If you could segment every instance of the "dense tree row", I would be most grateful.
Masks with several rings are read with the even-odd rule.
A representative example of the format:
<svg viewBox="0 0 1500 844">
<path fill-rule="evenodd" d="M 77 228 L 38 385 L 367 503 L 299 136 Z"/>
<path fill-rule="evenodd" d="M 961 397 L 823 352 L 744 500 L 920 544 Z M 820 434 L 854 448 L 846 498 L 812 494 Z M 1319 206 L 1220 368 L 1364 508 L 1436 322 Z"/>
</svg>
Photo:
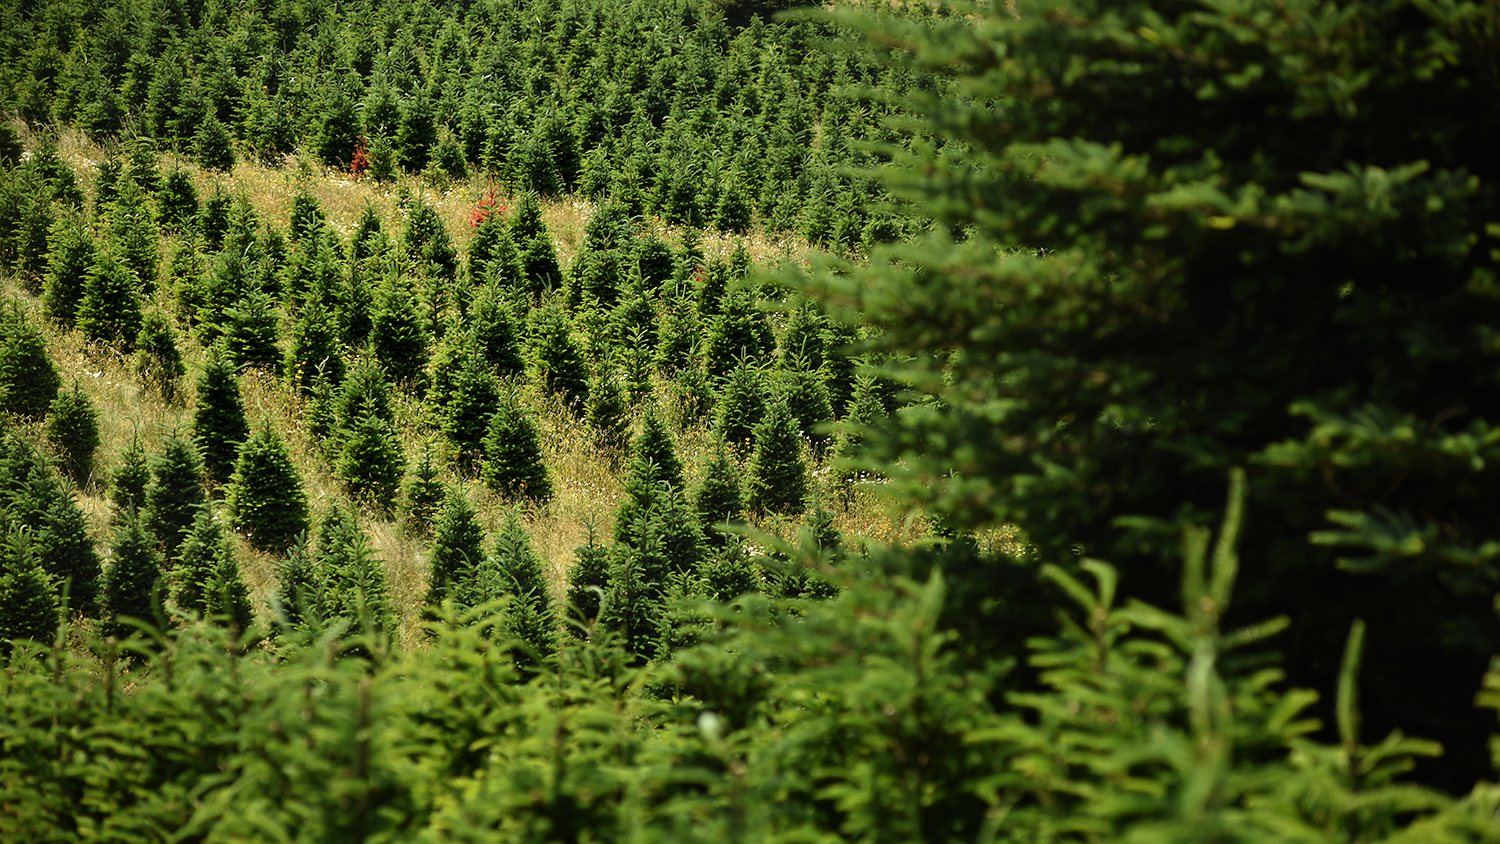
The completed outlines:
<svg viewBox="0 0 1500 844">
<path fill-rule="evenodd" d="M 402 2 L 308 5 L 288 1 L 270 5 L 115 3 L 82 11 L 56 3 L 7 18 L 0 37 L 7 47 L 0 75 L 0 111 L 14 110 L 35 124 L 67 121 L 98 137 L 139 136 L 188 154 L 210 169 L 232 167 L 237 149 L 273 162 L 300 145 L 327 164 L 380 179 L 400 169 L 443 175 L 486 174 L 515 191 L 616 196 L 633 213 L 647 211 L 686 225 L 744 231 L 755 222 L 845 249 L 890 240 L 899 233 L 898 219 L 867 204 L 881 193 L 880 182 L 845 169 L 876 164 L 867 142 L 892 143 L 902 139 L 881 122 L 891 108 L 838 95 L 839 91 L 870 85 L 898 95 L 933 85 L 932 77 L 901 67 L 881 67 L 859 53 L 817 49 L 824 40 L 844 35 L 823 23 L 778 24 L 680 0 L 674 3 Z"/>
</svg>

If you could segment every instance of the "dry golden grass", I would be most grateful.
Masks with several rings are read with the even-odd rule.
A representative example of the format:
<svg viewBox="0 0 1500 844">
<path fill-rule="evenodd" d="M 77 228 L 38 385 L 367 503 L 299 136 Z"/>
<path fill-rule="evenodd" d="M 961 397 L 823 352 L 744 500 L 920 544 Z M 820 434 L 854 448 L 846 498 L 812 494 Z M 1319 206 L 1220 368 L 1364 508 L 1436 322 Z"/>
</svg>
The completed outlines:
<svg viewBox="0 0 1500 844">
<path fill-rule="evenodd" d="M 229 174 L 210 173 L 175 155 L 164 154 L 159 169 L 180 167 L 192 174 L 201 196 L 244 193 L 264 221 L 284 230 L 294 195 L 303 190 L 318 200 L 331 225 L 347 238 L 367 206 L 372 208 L 393 237 L 404 227 L 397 196 L 403 190 L 430 203 L 443 219 L 462 254 L 472 236 L 468 215 L 491 186 L 481 181 L 459 180 L 437 188 L 410 176 L 385 186 L 317 166 L 305 157 L 292 157 L 280 169 L 243 158 Z M 183 382 L 184 404 L 170 407 L 139 387 L 124 359 L 111 350 L 86 343 L 77 333 L 58 331 L 41 319 L 38 301 L 7 278 L 4 292 L 22 301 L 48 333 L 53 358 L 68 379 L 76 378 L 100 412 L 102 443 L 96 459 L 94 483 L 79 492 L 96 541 L 107 547 L 112 515 L 106 484 L 131 436 L 138 432 L 149 455 L 155 452 L 168 431 L 189 431 L 195 384 L 206 357 L 194 340 L 182 342 L 188 373 Z M 541 429 L 545 457 L 557 493 L 546 505 L 519 508 L 556 593 L 562 593 L 576 548 L 585 541 L 591 524 L 603 538 L 610 535 L 614 511 L 623 493 L 624 477 L 596 450 L 588 428 L 555 400 L 524 387 Z M 270 423 L 283 438 L 296 462 L 315 518 L 344 490 L 306 426 L 304 402 L 281 381 L 266 373 L 248 372 L 242 378 L 244 405 L 252 427 Z M 426 587 L 428 542 L 409 535 L 393 517 L 364 510 L 358 516 L 377 557 L 384 562 L 406 645 L 418 643 L 417 615 Z M 909 541 L 925 532 L 925 525 L 894 510 L 874 489 L 856 491 L 849 508 L 838 511 L 836 525 L 847 534 L 885 543 Z M 577 251 L 595 204 L 578 197 L 543 201 L 543 215 L 565 268 Z M 431 447 L 437 462 L 448 462 L 423 403 L 398 393 L 394 398 L 397 424 L 409 465 Z M 760 233 L 741 238 L 705 231 L 701 247 L 710 258 L 725 258 L 742 243 L 757 261 L 799 256 L 807 245 Z M 60 154 L 72 165 L 79 183 L 91 196 L 97 164 L 112 152 L 66 129 L 57 139 Z M 245 578 L 262 613 L 276 585 L 276 558 L 238 542 Z M 489 531 L 495 531 L 513 504 L 449 467 L 444 480 L 463 485 Z M 706 425 L 673 430 L 691 484 L 712 452 L 713 439 Z M 784 520 L 771 520 L 755 526 L 791 538 L 800 525 Z M 680 241 L 681 231 L 655 221 L 652 231 L 670 241 Z M 665 384 L 657 384 L 655 400 L 665 406 L 672 400 Z M 160 252 L 164 267 L 171 245 L 164 237 Z M 495 189 L 500 200 L 513 206 L 515 198 Z M 170 302 L 152 300 L 146 307 L 170 308 Z M 827 486 L 827 472 L 819 474 L 819 486 Z"/>
</svg>

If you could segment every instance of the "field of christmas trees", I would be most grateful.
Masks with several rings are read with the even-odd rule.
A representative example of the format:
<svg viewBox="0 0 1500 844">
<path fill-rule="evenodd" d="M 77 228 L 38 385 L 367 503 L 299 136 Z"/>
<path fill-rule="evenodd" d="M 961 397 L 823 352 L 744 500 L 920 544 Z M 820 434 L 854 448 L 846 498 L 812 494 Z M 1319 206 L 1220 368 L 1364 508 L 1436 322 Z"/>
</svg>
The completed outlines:
<svg viewBox="0 0 1500 844">
<path fill-rule="evenodd" d="M 1500 667 L 1500 249 L 1500 12 L 1468 2 L 1098 2 L 864 3 L 784 13 L 778 0 L 9 1 L 0 23 L 0 837 L 7 841 L 1500 841 Z"/>
</svg>

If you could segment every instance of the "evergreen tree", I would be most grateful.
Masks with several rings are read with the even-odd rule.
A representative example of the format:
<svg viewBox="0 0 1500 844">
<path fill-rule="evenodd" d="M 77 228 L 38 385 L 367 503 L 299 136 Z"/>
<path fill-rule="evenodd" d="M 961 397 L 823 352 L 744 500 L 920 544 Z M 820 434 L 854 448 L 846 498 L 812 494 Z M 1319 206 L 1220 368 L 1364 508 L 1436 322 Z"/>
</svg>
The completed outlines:
<svg viewBox="0 0 1500 844">
<path fill-rule="evenodd" d="M 278 346 L 280 321 L 274 300 L 262 290 L 250 290 L 227 310 L 223 327 L 223 349 L 229 360 L 238 368 L 255 367 L 262 368 L 274 375 L 278 374 L 283 355 Z"/>
<path fill-rule="evenodd" d="M 61 393 L 52 401 L 44 435 L 57 460 L 62 473 L 78 486 L 87 488 L 92 482 L 92 473 L 95 453 L 100 443 L 98 412 L 75 379 L 73 390 Z"/>
<path fill-rule="evenodd" d="M 400 507 L 405 527 L 410 534 L 417 536 L 427 536 L 432 533 L 435 519 L 442 507 L 445 495 L 444 486 L 439 477 L 439 467 L 433 462 L 431 443 L 423 450 L 421 460 L 406 478 L 401 492 Z"/>
<path fill-rule="evenodd" d="M 669 574 L 687 574 L 695 571 L 705 558 L 707 550 L 699 518 L 684 491 L 676 487 L 665 487 L 658 499 L 657 506 L 651 514 L 661 546 L 662 555 L 667 561 Z"/>
<path fill-rule="evenodd" d="M 624 392 L 616 378 L 606 372 L 598 375 L 590 385 L 586 414 L 586 422 L 594 435 L 596 447 L 616 469 L 622 463 L 629 445 L 629 408 L 626 402 Z"/>
<path fill-rule="evenodd" d="M 705 561 L 699 571 L 707 596 L 716 602 L 727 603 L 748 593 L 759 591 L 761 577 L 756 565 L 752 562 L 746 549 L 744 537 L 730 536 L 726 545 Z"/>
<path fill-rule="evenodd" d="M 491 369 L 483 364 L 475 353 L 466 356 L 463 366 L 454 379 L 449 398 L 439 409 L 441 430 L 457 451 L 459 465 L 467 470 L 476 466 L 483 451 L 483 443 L 491 418 L 500 406 L 501 396 L 501 384 Z"/>
<path fill-rule="evenodd" d="M 552 483 L 542 457 L 539 433 L 535 421 L 512 399 L 502 400 L 491 418 L 483 441 L 484 463 L 481 476 L 487 486 L 509 499 L 524 498 L 537 503 L 544 503 L 551 498 L 553 491 Z"/>
<path fill-rule="evenodd" d="M 521 374 L 524 368 L 520 342 L 520 331 L 515 314 L 508 299 L 499 288 L 487 284 L 477 290 L 470 308 L 470 323 L 473 337 L 484 360 L 503 378 Z"/>
<path fill-rule="evenodd" d="M 402 238 L 402 246 L 408 257 L 427 269 L 427 274 L 449 283 L 457 278 L 458 254 L 441 216 L 424 201 L 419 200 L 410 208 L 406 228 Z"/>
<path fill-rule="evenodd" d="M 526 192 L 519 197 L 510 225 L 511 237 L 517 247 L 526 289 L 535 296 L 561 286 L 562 273 L 549 231 L 542 219 L 539 199 L 533 192 Z"/>
<path fill-rule="evenodd" d="M 209 114 L 198 126 L 192 140 L 192 149 L 194 158 L 204 169 L 226 172 L 232 170 L 236 159 L 230 134 L 228 130 L 213 114 Z"/>
<path fill-rule="evenodd" d="M 429 554 L 428 590 L 425 601 L 429 606 L 436 606 L 451 598 L 463 604 L 472 594 L 477 573 L 483 556 L 482 545 L 484 533 L 476 511 L 460 486 L 448 486 L 444 499 L 442 513 L 434 528 L 433 539 Z"/>
<path fill-rule="evenodd" d="M 181 398 L 179 382 L 186 369 L 176 342 L 175 332 L 166 317 L 156 310 L 151 310 L 144 315 L 137 339 L 136 349 L 132 364 L 132 370 L 143 387 L 157 395 L 161 401 L 169 405 L 180 406 Z"/>
<path fill-rule="evenodd" d="M 138 291 L 148 294 L 156 287 L 158 271 L 160 233 L 153 216 L 144 190 L 131 179 L 122 179 L 119 191 L 106 208 L 103 217 L 107 227 L 107 234 L 116 258 L 134 277 Z"/>
<path fill-rule="evenodd" d="M 300 311 L 292 325 L 290 343 L 285 356 L 283 370 L 289 382 L 303 395 L 310 395 L 317 379 L 322 376 L 334 384 L 340 383 L 345 373 L 345 366 L 341 351 L 341 335 L 337 312 L 330 312 L 325 300 L 312 303 Z"/>
<path fill-rule="evenodd" d="M 402 385 L 417 385 L 427 362 L 430 333 L 411 289 L 398 278 L 387 279 L 372 323 L 371 345 L 376 356 L 395 382 Z"/>
<path fill-rule="evenodd" d="M 830 440 L 830 434 L 826 429 L 833 420 L 833 412 L 827 389 L 819 373 L 803 365 L 787 373 L 787 382 L 785 388 L 785 398 L 792 414 L 798 421 L 800 431 L 809 444 L 815 459 L 822 459 Z"/>
<path fill-rule="evenodd" d="M 174 560 L 184 534 L 189 530 L 198 511 L 207 501 L 203 488 L 203 471 L 199 456 L 192 442 L 174 431 L 163 442 L 162 451 L 151 462 L 152 480 L 146 491 L 143 515 L 147 527 L 156 539 L 165 561 Z"/>
<path fill-rule="evenodd" d="M 649 407 L 644 417 L 641 432 L 632 443 L 630 465 L 632 475 L 644 477 L 648 473 L 674 487 L 679 489 L 683 488 L 683 465 L 676 455 L 676 446 L 664 421 L 655 407 Z M 656 467 L 648 472 L 648 467 Z"/>
<path fill-rule="evenodd" d="M 157 208 L 157 218 L 164 231 L 181 235 L 189 233 L 196 222 L 200 209 L 199 197 L 191 175 L 180 167 L 173 167 L 165 176 L 161 188 L 156 194 Z"/>
<path fill-rule="evenodd" d="M 738 447 L 746 447 L 754 440 L 754 429 L 764 416 L 766 401 L 762 375 L 752 368 L 748 359 L 742 356 L 725 381 L 718 404 L 715 422 L 715 433 L 722 440 Z"/>
<path fill-rule="evenodd" d="M 206 618 L 217 618 L 242 631 L 248 629 L 253 619 L 253 611 L 245 584 L 228 535 L 209 507 L 203 506 L 199 511 L 179 550 L 171 576 L 173 601 L 179 609 Z"/>
<path fill-rule="evenodd" d="M 273 429 L 265 425 L 242 445 L 228 486 L 226 499 L 231 523 L 256 549 L 278 553 L 284 553 L 298 537 L 308 529 L 308 510 L 307 499 L 295 467 L 281 439 Z"/>
<path fill-rule="evenodd" d="M 44 309 L 48 317 L 62 326 L 72 327 L 82 298 L 89 272 L 98 258 L 98 248 L 82 214 L 63 213 L 58 216 L 49 234 L 49 252 L 43 299 Z"/>
<path fill-rule="evenodd" d="M 72 489 L 65 488 L 50 501 L 34 543 L 37 560 L 61 594 L 65 592 L 70 610 L 92 615 L 97 607 L 101 563 L 88 528 L 87 517 L 79 506 Z"/>
<path fill-rule="evenodd" d="M 822 367 L 825 359 L 825 332 L 828 322 L 822 315 L 813 300 L 804 300 L 792 309 L 790 319 L 778 349 L 778 363 L 783 370 L 792 371 L 807 369 L 815 371 Z"/>
<path fill-rule="evenodd" d="M 396 616 L 390 601 L 388 581 L 383 563 L 375 557 L 369 541 L 352 513 L 335 504 L 324 516 L 318 530 L 317 547 L 317 562 L 323 576 L 322 613 L 326 620 L 344 619 L 350 622 L 352 632 L 359 633 L 363 625 L 375 635 L 390 635 L 396 633 Z"/>
<path fill-rule="evenodd" d="M 53 639 L 56 634 L 59 618 L 59 598 L 57 591 L 33 552 L 27 531 L 14 531 L 4 538 L 0 553 L 0 655 L 8 656 L 11 640 L 31 640 L 45 643 Z"/>
<path fill-rule="evenodd" d="M 389 421 L 373 414 L 366 414 L 358 419 L 345 434 L 335 469 L 352 499 L 372 506 L 385 513 L 393 511 L 405 463 L 405 459 L 397 432 Z"/>
<path fill-rule="evenodd" d="M 413 93 L 402 101 L 400 111 L 400 121 L 396 136 L 396 151 L 400 165 L 410 171 L 419 172 L 426 166 L 434 146 L 438 140 L 437 125 L 430 102 L 422 88 L 418 87 Z"/>
<path fill-rule="evenodd" d="M 723 378 L 743 356 L 755 364 L 765 364 L 774 346 L 774 339 L 764 313 L 758 309 L 752 296 L 747 291 L 735 291 L 726 295 L 723 302 L 723 311 L 711 319 L 705 344 L 704 359 L 709 374 L 716 378 Z"/>
<path fill-rule="evenodd" d="M 755 512 L 794 515 L 803 511 L 809 490 L 809 479 L 806 465 L 801 456 L 801 442 L 796 420 L 783 396 L 771 403 L 764 418 L 755 428 L 755 446 L 749 465 L 746 482 L 748 507 Z"/>
<path fill-rule="evenodd" d="M 574 637 L 585 638 L 599 615 L 602 597 L 609 588 L 609 547 L 600 541 L 596 523 L 590 520 L 586 526 L 588 531 L 585 543 L 575 549 L 574 563 L 569 573 L 566 600 L 568 630 Z"/>
<path fill-rule="evenodd" d="M 161 559 L 155 539 L 147 529 L 143 515 L 130 512 L 115 529 L 108 565 L 102 573 L 102 631 L 107 635 L 123 639 L 135 630 L 123 621 L 129 618 L 155 625 L 163 582 Z"/>
<path fill-rule="evenodd" d="M 639 662 L 643 662 L 656 652 L 660 625 L 665 614 L 664 587 L 668 565 L 649 520 L 643 512 L 633 530 L 628 528 L 625 532 L 636 536 L 635 544 L 618 543 L 612 548 L 608 581 L 610 586 L 600 610 L 599 621 L 601 626 L 618 634 L 625 650 Z"/>
<path fill-rule="evenodd" d="M 553 302 L 534 310 L 531 331 L 532 341 L 532 360 L 541 386 L 549 393 L 560 394 L 568 408 L 583 409 L 587 400 L 587 369 L 581 346 L 571 330 L 561 309 Z"/>
<path fill-rule="evenodd" d="M 287 556 L 277 563 L 277 589 L 271 600 L 279 629 L 284 633 L 292 631 L 311 632 L 321 627 L 324 620 L 323 611 L 324 597 L 322 567 L 310 552 L 307 537 L 303 534 L 289 550 Z"/>
<path fill-rule="evenodd" d="M 45 336 L 25 315 L 18 302 L 12 301 L 0 318 L 0 385 L 0 394 L 8 410 L 33 419 L 40 419 L 48 410 L 58 394 L 61 379 L 48 351 Z"/>
<path fill-rule="evenodd" d="M 744 499 L 739 469 L 730 458 L 722 440 L 716 441 L 714 453 L 704 469 L 701 480 L 693 491 L 693 505 L 706 540 L 716 546 L 722 547 L 729 544 L 730 536 L 721 529 L 723 525 L 743 522 Z"/>
<path fill-rule="evenodd" d="M 198 380 L 193 418 L 193 438 L 202 459 L 205 477 L 213 484 L 227 483 L 233 470 L 239 447 L 250 435 L 234 365 L 222 355 L 212 353 Z"/>
<path fill-rule="evenodd" d="M 139 435 L 136 431 L 119 456 L 118 464 L 111 475 L 110 488 L 110 498 L 116 512 L 121 514 L 144 508 L 146 489 L 150 481 L 150 468 L 144 448 L 140 441 Z"/>
<path fill-rule="evenodd" d="M 136 278 L 124 264 L 108 253 L 101 253 L 87 275 L 76 315 L 76 325 L 88 339 L 111 345 L 123 352 L 131 351 L 142 320 L 141 302 Z"/>
</svg>

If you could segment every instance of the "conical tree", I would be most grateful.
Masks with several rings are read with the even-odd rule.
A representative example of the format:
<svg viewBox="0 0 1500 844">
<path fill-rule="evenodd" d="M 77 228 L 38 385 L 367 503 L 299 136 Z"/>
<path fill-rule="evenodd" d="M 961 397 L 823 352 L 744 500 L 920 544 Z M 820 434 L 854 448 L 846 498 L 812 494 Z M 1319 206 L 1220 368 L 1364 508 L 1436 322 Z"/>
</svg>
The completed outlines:
<svg viewBox="0 0 1500 844">
<path fill-rule="evenodd" d="M 797 424 L 784 397 L 771 402 L 764 419 L 755 428 L 755 446 L 747 472 L 748 506 L 754 512 L 794 515 L 804 510 L 809 487 L 807 467 L 801 456 L 801 442 Z"/>
<path fill-rule="evenodd" d="M 722 531 L 722 526 L 743 522 L 744 500 L 740 470 L 730 457 L 721 439 L 716 443 L 714 452 L 703 472 L 701 480 L 693 492 L 693 505 L 706 539 L 712 545 L 723 547 L 728 544 L 730 535 Z"/>
<path fill-rule="evenodd" d="M 91 401 L 75 380 L 72 390 L 61 393 L 52 402 L 44 434 L 63 474 L 79 487 L 88 487 L 92 482 L 94 455 L 100 443 L 98 412 Z"/>
<path fill-rule="evenodd" d="M 601 605 L 601 598 L 609 588 L 609 570 L 610 558 L 608 546 L 601 542 L 595 522 L 591 521 L 586 525 L 588 531 L 585 543 L 575 549 L 574 563 L 569 573 L 566 600 L 568 627 L 570 633 L 579 638 L 585 637 L 598 616 Z"/>
<path fill-rule="evenodd" d="M 623 461 L 629 445 L 629 410 L 624 391 L 612 373 L 602 372 L 592 382 L 587 403 L 586 420 L 594 436 L 596 445 L 613 467 L 618 468 Z"/>
<path fill-rule="evenodd" d="M 396 617 L 390 601 L 388 581 L 383 563 L 375 557 L 369 541 L 352 513 L 336 504 L 324 516 L 318 532 L 317 559 L 324 579 L 322 612 L 327 620 L 346 619 L 351 623 L 353 632 L 360 632 L 362 624 L 377 635 L 395 633 Z"/>
<path fill-rule="evenodd" d="M 556 618 L 552 608 L 550 592 L 540 559 L 533 548 L 530 537 L 517 513 L 512 510 L 508 512 L 496 538 L 493 552 L 484 560 L 479 572 L 479 581 L 486 601 L 507 595 L 513 596 L 500 624 L 501 632 L 524 644 L 512 654 L 520 666 L 533 666 L 551 659 L 556 650 Z"/>
<path fill-rule="evenodd" d="M 192 442 L 174 431 L 164 441 L 161 452 L 152 461 L 152 481 L 146 490 L 144 516 L 146 525 L 156 539 L 164 561 L 174 560 L 183 536 L 190 528 L 200 508 L 206 504 L 201 461 Z"/>
<path fill-rule="evenodd" d="M 239 368 L 254 367 L 261 368 L 274 375 L 279 373 L 283 355 L 278 345 L 280 333 L 280 320 L 274 299 L 261 290 L 255 289 L 248 292 L 226 311 L 222 327 L 222 342 L 225 356 Z"/>
<path fill-rule="evenodd" d="M 752 367 L 747 357 L 741 356 L 723 384 L 715 418 L 715 433 L 721 440 L 743 449 L 753 443 L 755 427 L 765 415 L 765 400 L 764 377 Z"/>
<path fill-rule="evenodd" d="M 170 577 L 172 600 L 180 610 L 203 617 L 223 615 L 241 629 L 247 628 L 250 620 L 248 594 L 234 557 L 233 547 L 223 526 L 207 505 L 199 509 L 179 549 Z"/>
<path fill-rule="evenodd" d="M 372 414 L 366 414 L 360 418 L 344 436 L 340 453 L 335 468 L 351 498 L 387 513 L 392 512 L 405 465 L 405 458 L 397 432 L 389 421 Z"/>
<path fill-rule="evenodd" d="M 69 608 L 73 611 L 91 615 L 97 610 L 101 563 L 88 527 L 88 520 L 71 489 L 66 488 L 53 498 L 46 511 L 42 525 L 35 535 L 34 546 L 38 561 L 62 595 L 66 594 Z"/>
<path fill-rule="evenodd" d="M 176 335 L 167 318 L 158 311 L 152 310 L 145 314 L 138 334 L 132 369 L 140 384 L 168 405 L 179 406 L 181 401 L 180 380 L 186 371 L 176 340 Z"/>
<path fill-rule="evenodd" d="M 310 632 L 321 628 L 323 621 L 323 576 L 321 567 L 310 551 L 305 534 L 289 550 L 287 556 L 277 563 L 277 587 L 271 601 L 279 630 L 284 634 L 295 631 Z"/>
<path fill-rule="evenodd" d="M 682 489 L 669 487 L 664 490 L 651 517 L 657 524 L 656 530 L 661 542 L 662 553 L 668 563 L 669 573 L 684 574 L 694 572 L 706 557 L 707 548 L 698 516 Z"/>
<path fill-rule="evenodd" d="M 14 531 L 2 539 L 4 545 L 0 549 L 0 601 L 0 656 L 8 655 L 10 641 L 28 639 L 39 642 L 50 642 L 56 634 L 59 618 L 59 597 L 55 587 L 32 551 L 30 539 L 26 531 Z"/>
<path fill-rule="evenodd" d="M 664 587 L 668 565 L 648 519 L 643 513 L 635 530 L 626 530 L 638 537 L 634 545 L 616 544 L 611 551 L 609 585 L 599 616 L 600 625 L 619 634 L 624 649 L 641 663 L 656 653 L 661 621 L 665 613 Z"/>
<path fill-rule="evenodd" d="M 542 504 L 552 497 L 553 487 L 543 460 L 539 435 L 535 421 L 512 398 L 502 401 L 490 420 L 483 443 L 484 459 L 482 478 L 487 486 L 510 499 L 523 498 Z"/>
<path fill-rule="evenodd" d="M 748 291 L 738 290 L 725 295 L 723 312 L 713 317 L 709 325 L 704 352 L 705 364 L 710 374 L 716 378 L 725 377 L 743 356 L 755 364 L 765 363 L 774 347 L 774 337 L 763 312 L 758 309 L 754 299 Z"/>
<path fill-rule="evenodd" d="M 59 390 L 61 379 L 48 351 L 45 335 L 25 316 L 18 302 L 12 301 L 0 318 L 0 363 L 0 396 L 7 410 L 38 420 L 48 411 Z"/>
<path fill-rule="evenodd" d="M 520 342 L 520 329 L 508 296 L 495 286 L 485 285 L 476 292 L 470 311 L 470 328 L 479 353 L 495 372 L 503 377 L 518 375 L 525 371 Z"/>
<path fill-rule="evenodd" d="M 482 362 L 472 351 L 466 358 L 452 385 L 451 395 L 445 404 L 438 408 L 440 429 L 457 451 L 459 465 L 467 471 L 477 466 L 483 451 L 483 441 L 491 419 L 501 404 L 501 384 L 491 369 Z"/>
<path fill-rule="evenodd" d="M 422 457 L 403 484 L 400 500 L 400 507 L 405 527 L 409 534 L 416 536 L 426 536 L 432 533 L 435 520 L 442 508 L 445 497 L 444 485 L 440 479 L 438 466 L 433 460 L 432 448 L 430 443 L 422 452 Z"/>
<path fill-rule="evenodd" d="M 461 487 L 448 486 L 442 512 L 433 531 L 433 540 L 429 555 L 428 589 L 425 601 L 429 606 L 439 606 L 444 600 L 453 599 L 461 602 L 467 599 L 474 588 L 474 583 L 483 554 L 482 545 L 484 533 L 476 511 Z"/>
<path fill-rule="evenodd" d="M 826 386 L 818 372 L 802 366 L 794 369 L 787 374 L 785 397 L 792 415 L 798 420 L 800 432 L 810 445 L 814 458 L 821 459 L 830 441 L 830 435 L 827 429 L 833 419 L 833 411 Z"/>
<path fill-rule="evenodd" d="M 307 499 L 295 467 L 279 435 L 267 424 L 249 438 L 241 448 L 228 488 L 226 500 L 232 525 L 257 549 L 278 553 L 285 552 L 297 537 L 308 530 L 308 510 Z"/>
<path fill-rule="evenodd" d="M 116 528 L 111 546 L 109 562 L 104 570 L 102 580 L 102 614 L 104 621 L 101 628 L 105 634 L 123 639 L 135 630 L 125 622 L 128 617 L 155 625 L 163 581 L 161 559 L 155 539 L 145 526 L 144 517 L 131 511 Z"/>
<path fill-rule="evenodd" d="M 110 486 L 110 499 L 117 514 L 122 514 L 133 509 L 143 509 L 145 505 L 145 493 L 151 477 L 147 456 L 137 431 L 120 453 L 117 465 L 111 475 Z"/>
<path fill-rule="evenodd" d="M 98 257 L 98 248 L 82 214 L 64 213 L 55 221 L 49 235 L 50 249 L 43 301 L 45 312 L 50 319 L 66 327 L 72 327 L 84 292 L 88 275 Z"/>
<path fill-rule="evenodd" d="M 534 310 L 530 333 L 532 338 L 532 359 L 540 385 L 548 392 L 561 395 L 566 405 L 571 408 L 582 409 L 587 399 L 587 369 L 581 345 L 571 330 L 561 309 L 553 302 Z"/>
<path fill-rule="evenodd" d="M 227 128 L 213 114 L 209 114 L 205 119 L 200 122 L 192 140 L 192 149 L 195 160 L 205 169 L 226 172 L 232 170 L 236 160 L 231 137 Z"/>
<path fill-rule="evenodd" d="M 683 465 L 676 455 L 676 446 L 671 434 L 657 409 L 653 406 L 648 408 L 645 414 L 641 432 L 632 443 L 630 465 L 632 475 L 645 475 L 647 466 L 655 466 L 654 477 L 674 487 L 681 489 L 683 485 Z"/>
<path fill-rule="evenodd" d="M 249 431 L 234 365 L 224 355 L 212 354 L 198 379 L 193 417 L 193 438 L 202 458 L 205 476 L 214 484 L 228 483 L 240 446 L 248 437 Z"/>
<path fill-rule="evenodd" d="M 373 320 L 370 339 L 372 348 L 377 358 L 398 385 L 417 385 L 428 359 L 430 334 L 413 292 L 401 278 L 388 278 L 385 284 Z"/>
</svg>

